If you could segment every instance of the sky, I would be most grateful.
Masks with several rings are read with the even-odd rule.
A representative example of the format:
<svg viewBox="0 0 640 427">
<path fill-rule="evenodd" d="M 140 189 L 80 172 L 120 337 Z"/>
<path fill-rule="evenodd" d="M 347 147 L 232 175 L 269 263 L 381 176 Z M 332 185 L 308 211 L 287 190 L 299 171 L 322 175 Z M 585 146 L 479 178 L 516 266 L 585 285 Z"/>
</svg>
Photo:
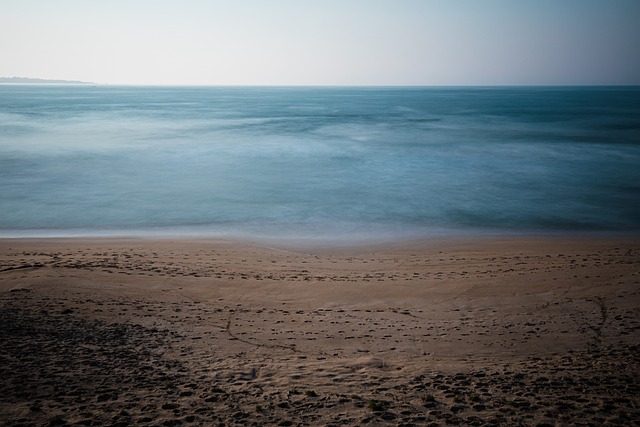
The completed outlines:
<svg viewBox="0 0 640 427">
<path fill-rule="evenodd" d="M 0 76 L 90 81 L 105 84 L 186 85 L 622 85 L 640 85 L 640 0 L 178 0 L 0 0 Z"/>
</svg>

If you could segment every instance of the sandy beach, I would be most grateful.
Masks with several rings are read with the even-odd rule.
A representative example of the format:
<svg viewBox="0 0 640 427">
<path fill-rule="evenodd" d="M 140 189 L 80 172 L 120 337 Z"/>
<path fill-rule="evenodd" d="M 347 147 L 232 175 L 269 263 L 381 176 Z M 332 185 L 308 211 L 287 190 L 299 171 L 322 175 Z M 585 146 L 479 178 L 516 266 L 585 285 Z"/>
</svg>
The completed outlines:
<svg viewBox="0 0 640 427">
<path fill-rule="evenodd" d="M 0 239 L 0 424 L 9 426 L 102 425 L 270 425 L 289 426 L 402 425 L 407 426 L 472 425 L 477 426 L 640 425 L 640 240 L 628 238 L 511 237 L 507 238 L 443 239 L 336 248 L 271 247 L 235 241 L 213 240 L 72 239 Z"/>
</svg>

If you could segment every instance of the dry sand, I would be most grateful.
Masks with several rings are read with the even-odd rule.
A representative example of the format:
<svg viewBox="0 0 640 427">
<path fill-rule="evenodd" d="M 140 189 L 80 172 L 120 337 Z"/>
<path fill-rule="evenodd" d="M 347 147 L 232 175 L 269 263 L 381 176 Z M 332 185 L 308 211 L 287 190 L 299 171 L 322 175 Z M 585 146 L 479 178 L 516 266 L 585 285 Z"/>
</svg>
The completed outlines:
<svg viewBox="0 0 640 427">
<path fill-rule="evenodd" d="M 406 425 L 640 425 L 640 239 L 573 239 L 552 237 L 426 241 L 353 248 L 283 250 L 230 241 L 101 239 L 0 240 L 0 423 L 7 425 Z"/>
</svg>

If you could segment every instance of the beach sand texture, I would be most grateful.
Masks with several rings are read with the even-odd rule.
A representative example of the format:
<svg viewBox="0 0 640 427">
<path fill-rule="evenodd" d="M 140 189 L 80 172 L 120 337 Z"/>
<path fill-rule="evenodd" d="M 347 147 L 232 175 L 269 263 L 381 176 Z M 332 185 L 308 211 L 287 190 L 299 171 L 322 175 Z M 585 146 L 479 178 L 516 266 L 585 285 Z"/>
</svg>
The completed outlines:
<svg viewBox="0 0 640 427">
<path fill-rule="evenodd" d="M 0 425 L 284 425 L 408 425 L 638 425 L 640 418 L 640 240 L 631 239 L 563 238 L 513 238 L 497 239 L 449 239 L 345 248 L 270 248 L 239 242 L 216 240 L 64 239 L 7 239 L 0 242 Z"/>
</svg>

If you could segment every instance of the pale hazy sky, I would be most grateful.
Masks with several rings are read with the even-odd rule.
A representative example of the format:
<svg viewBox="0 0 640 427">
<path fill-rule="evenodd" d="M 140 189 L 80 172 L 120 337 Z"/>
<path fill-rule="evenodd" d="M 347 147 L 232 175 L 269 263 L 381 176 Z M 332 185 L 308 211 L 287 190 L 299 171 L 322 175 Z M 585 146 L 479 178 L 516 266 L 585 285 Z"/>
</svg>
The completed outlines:
<svg viewBox="0 0 640 427">
<path fill-rule="evenodd" d="M 640 0 L 196 0 L 0 0 L 0 75 L 89 81 L 116 84 L 254 85 L 437 85 L 640 84 Z"/>
</svg>

